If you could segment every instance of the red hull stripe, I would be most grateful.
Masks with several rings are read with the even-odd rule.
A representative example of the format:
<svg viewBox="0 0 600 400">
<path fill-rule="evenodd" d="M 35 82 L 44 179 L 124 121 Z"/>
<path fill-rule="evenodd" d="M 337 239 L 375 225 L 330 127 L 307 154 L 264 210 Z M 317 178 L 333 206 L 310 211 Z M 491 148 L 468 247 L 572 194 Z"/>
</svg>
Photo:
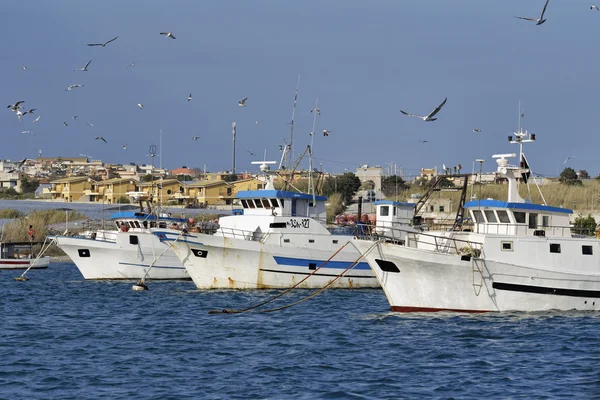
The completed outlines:
<svg viewBox="0 0 600 400">
<path fill-rule="evenodd" d="M 18 261 L 14 261 L 0 260 L 0 265 L 6 264 L 11 265 L 18 265 L 29 264 L 30 262 L 30 260 Z"/>
<path fill-rule="evenodd" d="M 419 307 L 397 306 L 392 306 L 391 309 L 392 312 L 434 312 L 449 311 L 453 312 L 472 313 L 480 313 L 491 312 L 486 310 L 471 310 L 459 309 L 437 308 Z"/>
</svg>

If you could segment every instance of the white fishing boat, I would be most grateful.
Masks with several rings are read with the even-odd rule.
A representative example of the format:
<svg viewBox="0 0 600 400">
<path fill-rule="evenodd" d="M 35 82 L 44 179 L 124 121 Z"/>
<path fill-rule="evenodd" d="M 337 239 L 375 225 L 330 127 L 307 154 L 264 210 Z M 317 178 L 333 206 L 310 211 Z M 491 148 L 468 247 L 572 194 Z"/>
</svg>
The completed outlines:
<svg viewBox="0 0 600 400">
<path fill-rule="evenodd" d="M 522 146 L 535 140 L 535 136 L 519 129 L 509 141 L 520 145 L 520 165 L 511 165 L 508 160 L 516 154 L 502 154 L 494 155 L 498 165 L 498 173 L 508 180 L 508 201 L 485 199 L 468 201 L 463 208 L 473 221 L 472 228 L 440 232 L 407 233 L 402 229 L 392 229 L 381 235 L 374 235 L 380 243 L 369 252 L 372 243 L 357 239 L 354 244 L 362 251 L 382 286 L 393 311 L 403 312 L 448 310 L 463 312 L 565 310 L 600 310 L 600 241 L 594 237 L 572 233 L 569 217 L 571 210 L 526 202 L 518 195 L 518 176 L 527 184 L 530 171 Z"/>
<path fill-rule="evenodd" d="M 32 251 L 33 246 L 43 244 L 40 242 L 30 242 L 0 242 L 0 270 L 25 270 L 29 268 L 32 269 L 44 269 L 48 268 L 50 261 L 50 256 L 44 256 L 36 258 Z"/>
<path fill-rule="evenodd" d="M 88 232 L 81 236 L 59 236 L 55 237 L 57 245 L 70 257 L 86 280 L 131 280 L 143 278 L 149 269 L 147 279 L 154 280 L 189 280 L 190 276 L 172 250 L 150 233 L 150 229 L 155 227 L 166 228 L 173 223 L 184 224 L 189 221 L 179 218 L 173 218 L 168 215 L 155 215 L 144 212 L 126 211 L 116 213 L 111 216 L 111 220 L 114 225 L 114 229 L 102 229 Z"/>
<path fill-rule="evenodd" d="M 266 174 L 267 183 L 264 190 L 240 191 L 237 195 L 242 208 L 241 214 L 219 218 L 219 227 L 215 234 L 183 233 L 157 229 L 152 230 L 162 240 L 169 243 L 189 273 L 196 286 L 201 289 L 242 289 L 289 288 L 311 275 L 297 287 L 303 288 L 321 288 L 343 272 L 343 276 L 330 286 L 337 288 L 363 288 L 380 287 L 367 262 L 359 261 L 360 255 L 350 242 L 359 233 L 354 229 L 340 231 L 326 226 L 325 197 L 312 194 L 275 190 L 271 175 Z M 266 173 L 269 168 L 264 162 L 260 169 Z M 353 228 L 361 228 L 360 224 Z"/>
</svg>

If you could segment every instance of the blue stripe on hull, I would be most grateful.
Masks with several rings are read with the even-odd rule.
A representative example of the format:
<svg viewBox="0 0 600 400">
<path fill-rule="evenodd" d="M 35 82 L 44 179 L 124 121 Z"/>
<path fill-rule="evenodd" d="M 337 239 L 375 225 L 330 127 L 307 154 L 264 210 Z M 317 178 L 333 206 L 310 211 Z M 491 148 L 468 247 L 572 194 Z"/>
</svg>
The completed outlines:
<svg viewBox="0 0 600 400">
<path fill-rule="evenodd" d="M 293 258 L 277 256 L 272 256 L 278 265 L 298 266 L 303 267 L 309 267 L 309 264 L 315 264 L 317 268 L 326 261 L 324 260 L 317 260 L 305 259 Z M 328 268 L 339 269 L 344 270 L 351 266 L 354 262 L 344 261 L 328 261 L 322 268 Z M 371 270 L 367 262 L 360 262 L 352 269 L 357 270 Z"/>
</svg>

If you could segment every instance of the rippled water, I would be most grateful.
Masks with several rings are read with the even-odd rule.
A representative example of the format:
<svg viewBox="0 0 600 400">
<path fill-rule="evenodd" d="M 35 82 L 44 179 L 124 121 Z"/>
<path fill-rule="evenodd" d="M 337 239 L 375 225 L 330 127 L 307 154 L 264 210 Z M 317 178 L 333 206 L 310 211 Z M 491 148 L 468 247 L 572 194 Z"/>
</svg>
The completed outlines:
<svg viewBox="0 0 600 400">
<path fill-rule="evenodd" d="M 600 398 L 600 342 L 598 330 L 599 315 L 591 312 L 509 313 L 479 315 L 437 314 L 391 314 L 388 304 L 381 290 L 330 290 L 297 306 L 279 312 L 209 315 L 211 309 L 244 308 L 262 300 L 278 291 L 195 291 L 192 282 L 151 282 L 149 292 L 132 292 L 130 282 L 85 282 L 72 263 L 53 263 L 48 270 L 28 272 L 29 282 L 14 282 L 15 272 L 0 271 L 2 302 L 0 321 L 0 398 L 114 398 L 293 399 L 504 398 Z M 295 301 L 312 292 L 303 290 L 281 298 L 273 306 Z"/>
</svg>

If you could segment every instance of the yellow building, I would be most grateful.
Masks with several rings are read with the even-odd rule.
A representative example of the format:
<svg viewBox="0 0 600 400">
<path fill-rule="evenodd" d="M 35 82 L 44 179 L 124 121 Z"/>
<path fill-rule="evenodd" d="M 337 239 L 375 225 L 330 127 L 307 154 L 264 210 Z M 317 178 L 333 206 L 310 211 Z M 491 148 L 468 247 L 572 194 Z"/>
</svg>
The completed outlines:
<svg viewBox="0 0 600 400">
<path fill-rule="evenodd" d="M 111 204 L 118 203 L 120 198 L 124 197 L 127 198 L 127 192 L 138 191 L 140 184 L 138 180 L 127 178 L 114 178 L 108 180 L 96 182 L 93 187 L 93 188 L 98 195 L 96 197 L 96 201 L 100 202 L 104 201 L 106 203 Z"/>
<path fill-rule="evenodd" d="M 185 195 L 185 188 L 183 183 L 176 179 L 158 179 L 152 182 L 146 182 L 139 185 L 140 190 L 152 195 L 153 201 L 155 203 L 165 203 L 171 200 L 179 200 L 181 203 Z"/>
<path fill-rule="evenodd" d="M 221 180 L 216 181 L 202 180 L 204 181 L 193 182 L 185 185 L 185 195 L 187 195 L 187 203 L 190 204 L 204 205 L 231 204 L 232 197 L 234 188 L 233 185 Z"/>
<path fill-rule="evenodd" d="M 52 186 L 50 192 L 52 200 L 61 200 L 68 202 L 89 201 L 93 202 L 98 194 L 99 193 L 93 191 L 93 186 L 96 182 L 92 179 L 86 176 L 80 176 L 76 177 L 65 178 L 50 182 Z"/>
</svg>

